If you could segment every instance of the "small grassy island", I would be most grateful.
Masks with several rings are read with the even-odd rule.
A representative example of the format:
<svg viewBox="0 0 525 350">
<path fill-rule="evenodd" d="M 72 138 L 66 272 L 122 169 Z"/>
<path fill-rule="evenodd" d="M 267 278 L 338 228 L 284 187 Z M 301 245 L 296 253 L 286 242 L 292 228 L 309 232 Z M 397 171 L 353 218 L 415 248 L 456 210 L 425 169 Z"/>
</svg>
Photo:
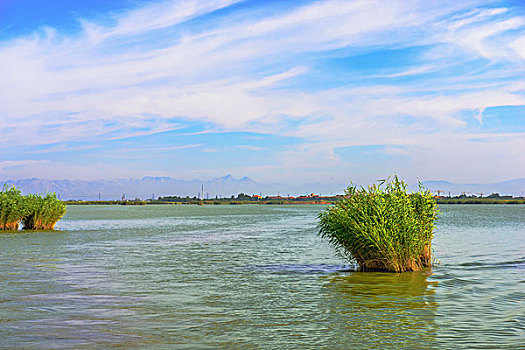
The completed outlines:
<svg viewBox="0 0 525 350">
<path fill-rule="evenodd" d="M 23 230 L 52 230 L 60 218 L 65 214 L 66 210 L 65 204 L 56 198 L 55 194 L 40 195 L 32 194 L 23 196 L 20 190 L 14 187 L 9 187 L 5 184 L 3 189 L 0 193 L 0 231 L 17 231 L 22 223 Z"/>
<path fill-rule="evenodd" d="M 387 271 L 394 272 L 417 271 L 432 265 L 432 253 L 431 244 L 433 236 L 434 224 L 437 217 L 438 210 L 435 198 L 429 191 L 421 191 L 413 193 L 407 193 L 407 185 L 395 176 L 391 182 L 383 181 L 378 185 L 374 185 L 367 188 L 348 187 L 345 197 L 328 208 L 319 215 L 320 236 L 327 238 L 330 242 L 342 256 L 350 261 L 355 261 L 361 271 Z M 381 187 L 386 184 L 385 189 Z"/>
</svg>

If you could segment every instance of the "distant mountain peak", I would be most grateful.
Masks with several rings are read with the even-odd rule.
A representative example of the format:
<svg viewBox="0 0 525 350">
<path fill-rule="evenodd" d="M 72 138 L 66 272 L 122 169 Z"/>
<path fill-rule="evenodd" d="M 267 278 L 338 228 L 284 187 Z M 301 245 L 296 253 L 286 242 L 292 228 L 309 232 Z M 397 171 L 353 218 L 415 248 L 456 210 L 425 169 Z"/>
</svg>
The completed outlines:
<svg viewBox="0 0 525 350">
<path fill-rule="evenodd" d="M 245 176 L 238 180 L 240 183 L 249 184 L 258 184 L 260 183 L 256 181 L 251 178 L 250 178 L 246 176 Z"/>
<path fill-rule="evenodd" d="M 163 181 L 169 181 L 174 179 L 170 177 L 158 177 L 146 176 L 141 179 L 143 181 L 156 181 L 154 182 Z"/>
<path fill-rule="evenodd" d="M 222 177 L 212 179 L 212 181 L 225 182 L 236 181 L 236 179 L 230 174 L 229 174 Z"/>
<path fill-rule="evenodd" d="M 423 181 L 422 184 L 442 184 L 449 185 L 454 184 L 448 181 L 442 180 L 430 180 L 428 181 Z"/>
</svg>

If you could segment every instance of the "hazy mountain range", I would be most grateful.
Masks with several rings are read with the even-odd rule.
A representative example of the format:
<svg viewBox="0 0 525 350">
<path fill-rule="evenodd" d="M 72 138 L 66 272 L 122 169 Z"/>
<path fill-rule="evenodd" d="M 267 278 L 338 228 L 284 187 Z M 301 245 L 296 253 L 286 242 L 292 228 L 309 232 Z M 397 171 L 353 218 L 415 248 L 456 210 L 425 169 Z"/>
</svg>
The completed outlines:
<svg viewBox="0 0 525 350">
<path fill-rule="evenodd" d="M 240 193 L 269 195 L 294 196 L 309 193 L 315 193 L 325 195 L 342 194 L 347 184 L 333 184 L 311 183 L 299 185 L 292 185 L 279 183 L 269 184 L 263 184 L 246 177 L 237 179 L 230 175 L 205 181 L 197 180 L 180 180 L 169 177 L 145 177 L 141 179 L 123 179 L 86 181 L 78 180 L 49 180 L 36 178 L 0 181 L 0 184 L 7 183 L 21 189 L 23 193 L 37 193 L 56 192 L 61 199 L 71 199 L 94 200 L 100 199 L 105 200 L 121 199 L 123 195 L 128 199 L 140 198 L 145 199 L 154 197 L 174 195 L 181 196 L 200 196 L 202 187 L 204 187 L 204 196 L 208 198 L 223 197 L 229 197 Z M 445 195 L 457 195 L 464 192 L 468 195 L 486 195 L 497 192 L 503 195 L 523 196 L 525 189 L 525 178 L 487 184 L 460 184 L 443 181 L 427 181 L 422 184 L 434 193 L 440 192 Z M 416 189 L 418 185 L 411 185 L 411 189 Z"/>
<path fill-rule="evenodd" d="M 21 189 L 23 193 L 38 193 L 55 192 L 62 199 L 98 200 L 96 199 L 109 200 L 120 199 L 124 196 L 128 199 L 140 198 L 145 199 L 154 197 L 175 195 L 180 196 L 201 196 L 201 190 L 204 189 L 204 197 L 208 198 L 223 197 L 229 197 L 240 193 L 270 195 L 290 195 L 294 196 L 309 193 L 334 194 L 344 192 L 345 185 L 329 185 L 318 183 L 313 183 L 300 185 L 270 184 L 263 184 L 246 177 L 237 179 L 230 175 L 221 177 L 205 181 L 197 180 L 180 180 L 169 177 L 144 177 L 140 179 L 123 179 L 86 181 L 80 180 L 52 180 L 33 178 L 25 179 L 0 181 L 0 184 L 7 183 Z"/>
</svg>

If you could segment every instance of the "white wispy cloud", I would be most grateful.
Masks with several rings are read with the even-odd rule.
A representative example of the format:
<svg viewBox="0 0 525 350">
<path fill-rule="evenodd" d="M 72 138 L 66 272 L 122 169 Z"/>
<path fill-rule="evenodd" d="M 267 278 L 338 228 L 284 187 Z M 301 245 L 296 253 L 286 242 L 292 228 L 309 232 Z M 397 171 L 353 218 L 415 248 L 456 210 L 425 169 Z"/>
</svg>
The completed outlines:
<svg viewBox="0 0 525 350">
<path fill-rule="evenodd" d="M 404 77 L 408 76 L 421 74 L 431 72 L 441 68 L 443 68 L 435 65 L 425 65 L 423 66 L 411 68 L 401 72 L 380 76 L 380 77 L 389 78 L 393 78 Z"/>
<path fill-rule="evenodd" d="M 247 150 L 254 151 L 260 151 L 265 150 L 265 148 L 257 146 L 249 145 L 237 145 L 236 147 Z"/>
<path fill-rule="evenodd" d="M 157 2 L 151 3 L 143 7 L 129 11 L 114 17 L 113 20 L 116 24 L 108 27 L 91 22 L 83 19 L 79 19 L 89 43 L 98 44 L 110 38 L 136 36 L 146 32 L 167 28 L 204 14 L 229 6 L 241 0 L 200 0 L 168 1 L 164 0 Z"/>
<path fill-rule="evenodd" d="M 20 167 L 37 164 L 45 164 L 49 163 L 49 161 L 43 160 L 31 160 L 27 159 L 29 160 L 8 160 L 0 161 L 0 171 L 4 170 L 5 168 L 14 167 Z"/>
<path fill-rule="evenodd" d="M 499 15 L 507 13 L 507 9 L 501 8 L 495 9 L 483 9 L 472 15 L 452 22 L 448 26 L 448 32 L 444 37 L 458 47 L 464 50 L 471 50 L 483 57 L 489 59 L 508 58 L 516 55 L 511 48 L 514 38 L 520 34 L 511 32 L 525 29 L 525 16 L 500 17 Z M 500 33 L 509 33 L 501 37 Z"/>
<path fill-rule="evenodd" d="M 525 105 L 524 85 L 516 76 L 524 73 L 525 18 L 503 5 L 492 9 L 486 1 L 444 1 L 438 2 L 410 1 L 318 1 L 260 16 L 250 16 L 250 6 L 232 12 L 229 18 L 211 16 L 213 12 L 239 2 L 232 0 L 155 1 L 142 7 L 111 16 L 103 23 L 80 18 L 82 33 L 69 34 L 47 27 L 32 34 L 0 43 L 0 146 L 53 144 L 89 140 L 93 142 L 145 136 L 179 129 L 188 121 L 201 122 L 217 131 L 245 131 L 300 138 L 305 143 L 285 150 L 275 164 L 260 169 L 271 169 L 277 164 L 294 168 L 352 167 L 333 151 L 338 147 L 381 144 L 412 147 L 415 157 L 462 149 L 471 158 L 496 154 L 484 145 L 472 144 L 463 111 L 472 111 L 481 124 L 483 112 L 488 107 Z M 370 84 L 349 75 L 347 82 L 336 87 L 315 86 L 316 59 L 341 55 L 336 51 L 367 52 L 381 48 L 418 47 L 428 48 L 415 63 L 388 74 L 372 74 L 363 78 L 381 79 L 380 83 Z M 388 79 L 407 78 L 437 72 L 444 76 L 408 85 L 397 85 Z M 483 58 L 487 67 L 480 72 L 450 73 L 460 65 Z M 207 27 L 192 28 L 186 21 L 209 15 Z M 509 136 L 507 146 L 522 146 L 522 139 Z M 446 138 L 446 145 L 430 140 Z M 507 153 L 505 160 L 520 156 Z M 515 171 L 525 170 L 518 164 Z M 212 152 L 215 146 L 203 149 Z"/>
</svg>

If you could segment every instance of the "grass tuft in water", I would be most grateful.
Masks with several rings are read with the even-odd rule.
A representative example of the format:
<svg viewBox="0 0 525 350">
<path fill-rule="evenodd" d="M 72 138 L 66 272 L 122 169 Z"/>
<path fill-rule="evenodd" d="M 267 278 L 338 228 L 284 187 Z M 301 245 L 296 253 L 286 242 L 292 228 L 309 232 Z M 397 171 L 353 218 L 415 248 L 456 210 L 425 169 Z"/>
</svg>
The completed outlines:
<svg viewBox="0 0 525 350">
<path fill-rule="evenodd" d="M 55 194 L 40 195 L 32 194 L 23 196 L 20 190 L 14 187 L 9 187 L 5 184 L 3 189 L 0 193 L 0 231 L 17 231 L 21 222 L 25 230 L 52 230 L 57 222 L 66 213 L 66 207 L 64 203 L 57 199 Z"/>
<path fill-rule="evenodd" d="M 423 190 L 421 184 L 419 192 L 408 193 L 406 184 L 395 175 L 391 181 L 384 180 L 367 188 L 358 188 L 352 185 L 347 188 L 344 198 L 319 215 L 319 233 L 323 238 L 327 238 L 336 249 L 338 253 L 348 260 L 353 261 L 364 271 L 376 270 L 393 272 L 416 271 L 432 265 L 432 251 L 431 246 L 435 222 L 437 218 L 438 209 L 433 195 L 429 192 Z"/>
<path fill-rule="evenodd" d="M 62 202 L 56 198 L 55 194 L 48 194 L 44 196 L 34 194 L 30 194 L 25 197 L 27 209 L 27 212 L 22 221 L 24 229 L 33 230 L 52 230 L 61 217 L 66 213 L 66 207 Z"/>
<path fill-rule="evenodd" d="M 0 231 L 14 231 L 18 230 L 20 221 L 21 221 L 27 211 L 25 206 L 24 199 L 20 192 L 17 188 L 4 185 L 3 189 L 0 193 Z"/>
</svg>

